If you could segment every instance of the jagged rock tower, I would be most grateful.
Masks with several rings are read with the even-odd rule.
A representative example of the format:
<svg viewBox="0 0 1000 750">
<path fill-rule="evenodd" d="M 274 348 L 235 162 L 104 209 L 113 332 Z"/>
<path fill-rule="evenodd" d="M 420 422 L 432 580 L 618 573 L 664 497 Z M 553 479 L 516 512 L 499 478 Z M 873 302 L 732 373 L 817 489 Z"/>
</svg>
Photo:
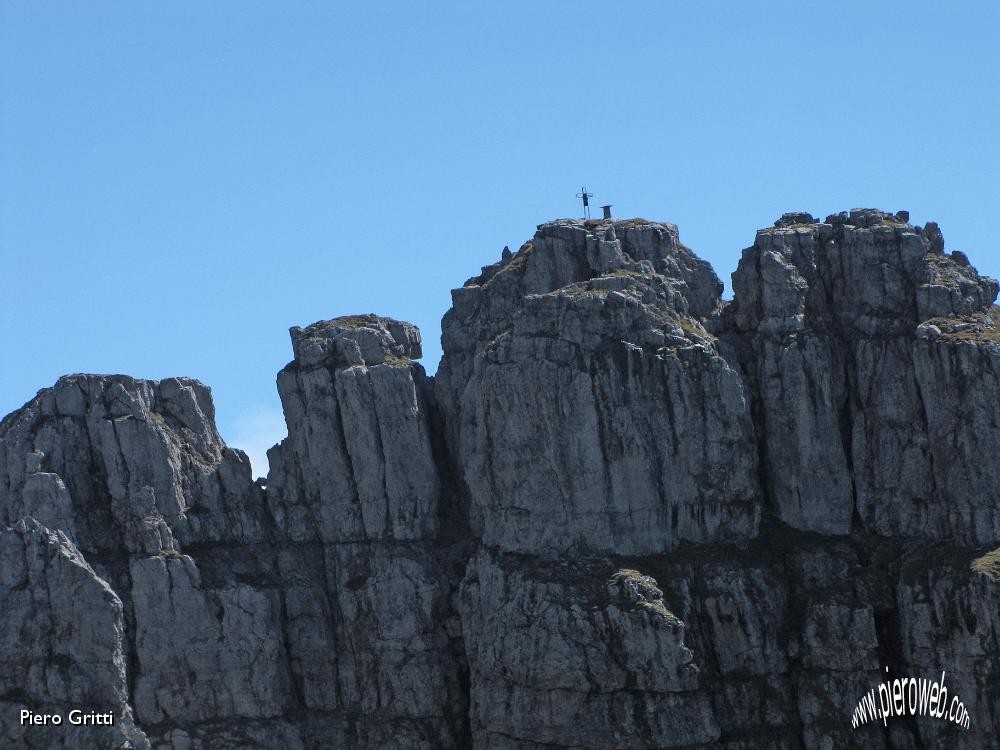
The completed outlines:
<svg viewBox="0 0 1000 750">
<path fill-rule="evenodd" d="M 64 377 L 0 425 L 0 747 L 186 750 L 359 748 L 523 750 L 637 748 L 988 748 L 1000 733 L 1000 584 L 969 565 L 1000 542 L 1000 316 L 996 282 L 980 276 L 962 253 L 947 254 L 937 226 L 913 227 L 906 215 L 860 210 L 817 219 L 788 213 L 744 251 L 729 304 L 712 269 L 681 244 L 674 225 L 641 221 L 558 221 L 540 226 L 533 239 L 456 290 L 443 324 L 444 358 L 433 380 L 419 366 L 420 335 L 412 325 L 375 316 L 341 318 L 291 330 L 294 358 L 277 376 L 289 437 L 271 450 L 266 487 L 253 483 L 246 455 L 222 444 L 208 388 L 193 380 L 81 375 Z M 968 730 L 928 717 L 851 727 L 853 708 L 887 673 L 947 678 L 972 718 Z M 113 726 L 23 725 L 21 711 L 63 715 L 71 708 L 115 713 Z"/>
</svg>

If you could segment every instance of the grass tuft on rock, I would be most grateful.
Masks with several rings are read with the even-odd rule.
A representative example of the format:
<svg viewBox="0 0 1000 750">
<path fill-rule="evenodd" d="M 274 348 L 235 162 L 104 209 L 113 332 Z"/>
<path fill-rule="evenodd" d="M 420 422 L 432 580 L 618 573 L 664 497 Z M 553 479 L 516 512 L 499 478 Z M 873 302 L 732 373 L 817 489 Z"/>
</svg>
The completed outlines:
<svg viewBox="0 0 1000 750">
<path fill-rule="evenodd" d="M 1000 342 L 1000 306 L 994 305 L 988 312 L 953 319 L 939 318 L 930 319 L 927 323 L 935 325 L 941 330 L 943 335 L 940 340 L 950 342 L 970 341 L 975 342 Z"/>
<path fill-rule="evenodd" d="M 407 367 L 412 364 L 412 359 L 391 354 L 387 354 L 384 359 L 384 363 L 395 367 L 403 366 Z"/>
<path fill-rule="evenodd" d="M 990 552 L 975 560 L 971 564 L 971 570 L 975 572 L 983 573 L 990 577 L 994 582 L 1000 583 L 1000 548 Z"/>
<path fill-rule="evenodd" d="M 354 315 L 352 316 L 345 316 L 332 319 L 330 322 L 341 328 L 348 329 L 354 329 L 371 326 L 373 323 L 372 317 L 365 315 Z"/>
</svg>

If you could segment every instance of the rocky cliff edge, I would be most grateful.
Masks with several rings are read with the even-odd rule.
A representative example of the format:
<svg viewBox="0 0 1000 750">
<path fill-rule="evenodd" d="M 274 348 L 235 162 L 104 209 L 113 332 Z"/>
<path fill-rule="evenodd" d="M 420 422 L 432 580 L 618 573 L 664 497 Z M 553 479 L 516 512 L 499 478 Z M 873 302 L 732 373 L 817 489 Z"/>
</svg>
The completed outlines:
<svg viewBox="0 0 1000 750">
<path fill-rule="evenodd" d="M 420 334 L 411 324 L 371 315 L 340 318 L 291 330 L 293 361 L 277 375 L 289 436 L 269 452 L 271 470 L 263 486 L 253 482 L 247 458 L 218 437 L 209 388 L 183 377 L 154 382 L 120 376 L 68 375 L 0 423 L 0 736 L 4 747 L 208 749 L 235 748 L 674 748 L 989 747 L 1000 728 L 1000 595 L 989 564 L 969 565 L 1000 543 L 1000 326 L 996 281 L 980 276 L 962 252 L 947 252 L 937 225 L 913 226 L 906 214 L 862 209 L 826 217 L 786 213 L 744 250 L 727 304 L 715 271 L 681 243 L 675 225 L 643 221 L 554 221 L 456 290 L 442 329 L 444 356 L 434 379 L 419 366 Z M 857 701 L 886 677 L 948 675 L 972 720 L 968 730 L 929 717 L 850 726 Z M 112 712 L 112 726 L 23 726 L 20 712 L 64 713 L 71 708 Z"/>
</svg>

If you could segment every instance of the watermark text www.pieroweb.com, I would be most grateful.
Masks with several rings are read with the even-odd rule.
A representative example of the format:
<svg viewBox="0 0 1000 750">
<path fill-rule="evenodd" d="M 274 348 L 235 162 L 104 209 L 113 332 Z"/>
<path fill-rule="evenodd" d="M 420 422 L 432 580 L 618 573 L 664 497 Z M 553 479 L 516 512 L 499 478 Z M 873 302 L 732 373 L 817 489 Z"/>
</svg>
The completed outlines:
<svg viewBox="0 0 1000 750">
<path fill-rule="evenodd" d="M 904 677 L 884 681 L 864 694 L 857 705 L 852 718 L 852 727 L 856 729 L 870 722 L 881 721 L 885 727 L 891 719 L 910 716 L 917 717 L 928 717 L 950 722 L 966 729 L 970 728 L 971 718 L 959 696 L 949 691 L 946 685 L 946 672 L 942 671 L 939 679 Z"/>
</svg>

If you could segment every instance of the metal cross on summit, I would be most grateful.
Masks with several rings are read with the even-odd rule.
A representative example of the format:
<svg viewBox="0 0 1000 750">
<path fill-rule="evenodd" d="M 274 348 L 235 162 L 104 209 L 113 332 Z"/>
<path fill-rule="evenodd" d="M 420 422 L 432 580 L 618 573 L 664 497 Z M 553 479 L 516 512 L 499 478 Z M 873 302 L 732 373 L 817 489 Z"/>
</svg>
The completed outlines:
<svg viewBox="0 0 1000 750">
<path fill-rule="evenodd" d="M 594 196 L 592 195 L 594 194 L 587 192 L 586 187 L 582 187 L 580 193 L 576 194 L 576 197 L 581 198 L 583 203 L 584 213 L 586 219 L 590 219 L 589 198 Z"/>
</svg>

